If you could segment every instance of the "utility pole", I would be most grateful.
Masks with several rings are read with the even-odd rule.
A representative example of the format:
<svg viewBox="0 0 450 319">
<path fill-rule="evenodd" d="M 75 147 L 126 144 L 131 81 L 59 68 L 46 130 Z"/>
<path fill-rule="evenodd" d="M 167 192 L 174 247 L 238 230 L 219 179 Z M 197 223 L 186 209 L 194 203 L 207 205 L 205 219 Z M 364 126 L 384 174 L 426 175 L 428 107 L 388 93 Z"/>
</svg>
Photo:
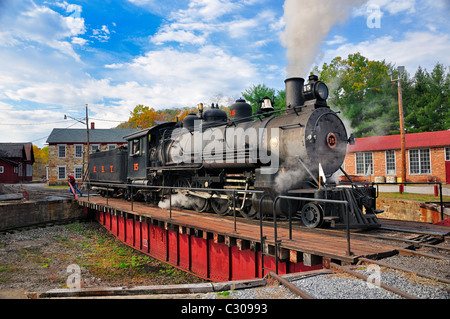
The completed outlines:
<svg viewBox="0 0 450 319">
<path fill-rule="evenodd" d="M 400 174 L 401 178 L 401 182 L 406 182 L 406 148 L 405 137 L 404 116 L 403 112 L 402 91 L 402 76 L 405 70 L 405 66 L 400 66 L 397 68 L 398 74 L 398 79 L 392 79 L 393 71 L 388 69 L 388 73 L 391 77 L 391 81 L 394 82 L 396 81 L 398 85 L 398 92 L 399 114 L 400 125 L 401 147 L 401 158 L 400 160 L 401 170 Z"/>
<path fill-rule="evenodd" d="M 402 80 L 401 78 L 402 74 L 399 74 L 398 83 L 398 89 L 399 111 L 400 124 L 401 136 L 401 174 L 402 182 L 406 182 L 406 154 L 405 137 L 404 116 L 403 112 L 402 91 Z"/>
<path fill-rule="evenodd" d="M 88 176 L 89 158 L 90 138 L 89 140 L 89 130 L 88 109 L 88 104 L 86 104 L 86 114 L 85 123 L 81 120 L 72 117 L 65 114 L 63 119 L 67 119 L 70 118 L 82 124 L 85 124 L 86 126 L 87 147 L 85 154 L 85 157 L 83 157 L 83 164 L 82 183 L 83 183 L 87 180 Z"/>
<path fill-rule="evenodd" d="M 83 182 L 87 181 L 88 177 L 89 161 L 90 142 L 89 135 L 89 129 L 88 110 L 88 104 L 86 104 L 86 126 L 87 142 L 86 161 L 86 167 L 84 167 L 84 173 L 82 182 Z"/>
</svg>

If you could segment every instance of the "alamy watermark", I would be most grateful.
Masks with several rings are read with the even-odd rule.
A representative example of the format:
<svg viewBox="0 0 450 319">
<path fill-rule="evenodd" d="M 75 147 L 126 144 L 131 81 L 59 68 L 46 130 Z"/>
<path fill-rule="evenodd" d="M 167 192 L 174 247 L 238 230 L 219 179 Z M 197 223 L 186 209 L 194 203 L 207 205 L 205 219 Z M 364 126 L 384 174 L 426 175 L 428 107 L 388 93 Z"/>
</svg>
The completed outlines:
<svg viewBox="0 0 450 319">
<path fill-rule="evenodd" d="M 204 163 L 208 164 L 237 163 L 262 164 L 261 171 L 262 174 L 273 174 L 277 172 L 279 167 L 279 128 L 261 128 L 249 127 L 245 129 L 241 127 L 232 126 L 222 127 L 214 127 L 202 130 L 203 122 L 197 119 L 194 123 L 194 130 L 189 130 L 186 128 L 177 128 L 172 133 L 171 138 L 174 142 L 170 151 L 170 155 L 173 162 L 179 164 Z"/>
<path fill-rule="evenodd" d="M 366 283 L 368 287 L 372 289 L 375 288 L 380 288 L 381 282 L 381 270 L 379 266 L 375 264 L 371 264 L 367 266 L 367 270 L 370 274 L 371 273 L 368 277 Z"/>
<path fill-rule="evenodd" d="M 67 287 L 73 289 L 80 289 L 81 287 L 81 269 L 79 265 L 75 264 L 72 264 L 67 267 L 67 272 L 71 274 L 67 277 L 66 283 Z"/>
<path fill-rule="evenodd" d="M 375 4 L 371 4 L 367 6 L 367 10 L 368 16 L 366 22 L 367 27 L 373 29 L 373 28 L 377 28 L 377 29 L 381 28 L 381 22 L 382 12 L 380 6 Z"/>
</svg>

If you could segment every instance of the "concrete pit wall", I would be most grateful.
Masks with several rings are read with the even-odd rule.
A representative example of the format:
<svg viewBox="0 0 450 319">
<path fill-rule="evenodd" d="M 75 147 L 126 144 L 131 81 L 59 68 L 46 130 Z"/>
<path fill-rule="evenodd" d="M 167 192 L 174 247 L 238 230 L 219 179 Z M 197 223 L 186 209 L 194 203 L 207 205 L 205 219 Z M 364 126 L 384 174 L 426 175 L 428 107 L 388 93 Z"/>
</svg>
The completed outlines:
<svg viewBox="0 0 450 319">
<path fill-rule="evenodd" d="M 32 201 L 9 203 L 2 203 L 0 206 L 0 230 L 31 226 L 39 224 L 52 223 L 62 221 L 81 219 L 86 217 L 85 210 L 77 204 L 71 199 L 52 199 L 54 200 Z"/>
<path fill-rule="evenodd" d="M 383 210 L 385 211 L 377 216 L 380 218 L 413 221 L 431 223 L 435 224 L 441 220 L 440 207 L 436 208 L 438 206 L 435 202 L 434 205 L 429 205 L 429 203 L 425 203 L 409 200 L 385 198 L 377 198 L 377 209 Z M 444 219 L 450 217 L 447 215 L 450 211 L 448 208 L 444 210 Z M 449 204 L 444 203 L 444 207 Z"/>
</svg>

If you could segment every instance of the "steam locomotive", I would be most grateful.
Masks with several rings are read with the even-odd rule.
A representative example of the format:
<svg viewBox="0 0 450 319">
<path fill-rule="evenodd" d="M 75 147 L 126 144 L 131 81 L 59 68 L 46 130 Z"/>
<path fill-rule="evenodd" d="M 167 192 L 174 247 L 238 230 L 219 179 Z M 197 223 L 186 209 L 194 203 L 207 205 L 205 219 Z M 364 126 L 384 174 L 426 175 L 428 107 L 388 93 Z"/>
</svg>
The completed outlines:
<svg viewBox="0 0 450 319">
<path fill-rule="evenodd" d="M 267 215 L 273 216 L 273 200 L 277 195 L 304 198 L 300 200 L 279 197 L 275 205 L 276 216 L 299 216 L 305 225 L 311 228 L 324 226 L 341 227 L 347 223 L 345 206 L 320 200 L 344 200 L 348 202 L 348 222 L 352 228 L 372 228 L 380 226 L 376 213 L 376 191 L 372 186 L 353 184 L 345 187 L 336 185 L 333 175 L 340 170 L 345 157 L 348 144 L 354 142 L 354 135 L 348 136 L 344 125 L 338 115 L 327 105 L 328 87 L 313 74 L 306 81 L 301 77 L 285 79 L 286 95 L 286 109 L 275 110 L 271 99 L 267 96 L 259 102 L 258 110 L 253 113 L 252 108 L 245 100 L 239 99 L 230 107 L 230 116 L 213 104 L 205 111 L 200 103 L 198 114 L 191 113 L 181 121 L 166 122 L 124 137 L 128 142 L 128 146 L 104 152 L 91 153 L 89 159 L 89 182 L 100 194 L 150 202 L 160 203 L 168 198 L 169 192 L 173 192 L 171 200 L 174 204 L 180 195 L 179 205 L 200 212 L 214 212 L 220 215 L 230 214 L 233 208 L 246 218 L 262 218 Z M 177 190 L 154 186 L 177 186 Z M 272 195 L 262 197 L 264 193 Z"/>
</svg>

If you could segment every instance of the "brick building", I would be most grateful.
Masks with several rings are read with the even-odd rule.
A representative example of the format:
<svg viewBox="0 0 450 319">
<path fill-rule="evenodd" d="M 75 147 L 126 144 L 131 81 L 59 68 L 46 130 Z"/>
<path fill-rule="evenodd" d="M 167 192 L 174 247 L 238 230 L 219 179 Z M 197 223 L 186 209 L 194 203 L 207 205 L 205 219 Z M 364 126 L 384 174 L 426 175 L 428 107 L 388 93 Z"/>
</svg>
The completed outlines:
<svg viewBox="0 0 450 319">
<path fill-rule="evenodd" d="M 400 163 L 401 151 L 401 135 L 393 135 L 391 136 L 384 136 L 361 138 L 357 138 L 355 145 L 349 145 L 345 161 L 345 171 L 351 176 L 354 181 L 375 181 L 375 177 L 379 181 L 397 181 L 401 173 Z M 450 130 L 446 131 L 406 134 L 405 138 L 406 158 L 406 182 L 420 182 L 435 181 L 450 184 Z"/>
<path fill-rule="evenodd" d="M 32 166 L 35 160 L 34 157 L 33 147 L 32 143 L 0 143 L 0 183 L 18 183 L 30 181 L 32 180 Z"/>
<path fill-rule="evenodd" d="M 74 129 L 54 128 L 46 142 L 49 144 L 49 155 L 47 171 L 47 180 L 49 185 L 67 185 L 67 174 L 70 173 L 80 182 L 83 176 L 83 169 L 86 158 L 87 135 L 86 129 Z M 127 142 L 122 138 L 137 131 L 136 129 L 95 129 L 94 123 L 91 123 L 91 129 L 89 130 L 90 152 L 99 150 L 103 151 L 112 149 L 126 144 Z"/>
</svg>

